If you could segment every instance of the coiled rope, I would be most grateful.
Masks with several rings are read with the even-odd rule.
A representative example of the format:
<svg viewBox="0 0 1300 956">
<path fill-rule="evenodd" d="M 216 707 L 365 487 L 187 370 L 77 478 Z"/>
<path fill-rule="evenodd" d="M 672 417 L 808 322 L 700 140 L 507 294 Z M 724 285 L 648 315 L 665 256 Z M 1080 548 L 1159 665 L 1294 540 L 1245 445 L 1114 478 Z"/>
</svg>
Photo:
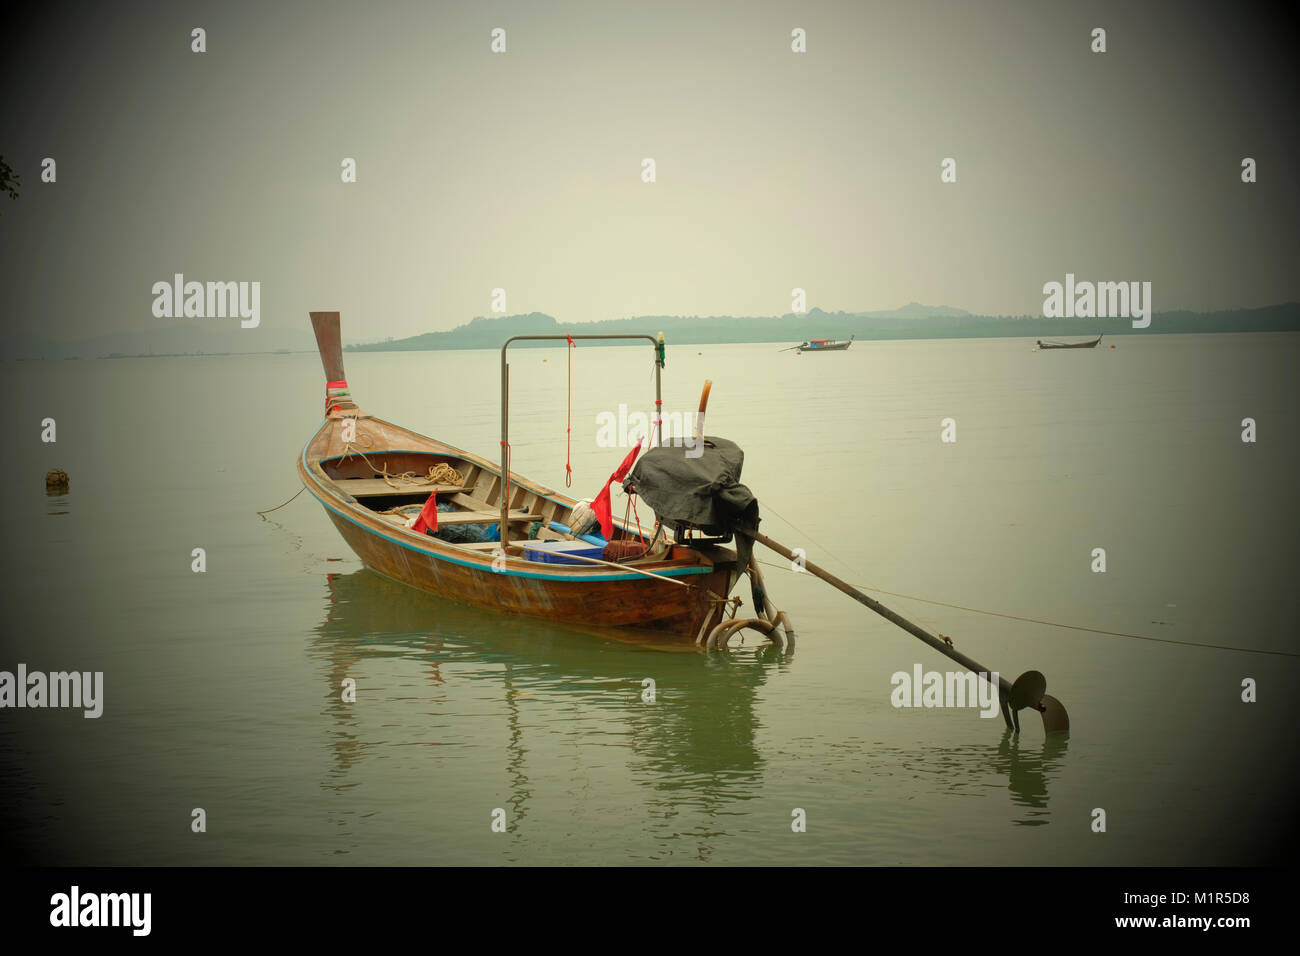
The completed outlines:
<svg viewBox="0 0 1300 956">
<path fill-rule="evenodd" d="M 401 486 L 395 482 L 417 486 L 439 485 L 445 487 L 459 487 L 464 485 L 465 477 L 452 466 L 443 462 L 430 467 L 426 476 L 413 471 L 390 475 L 386 472 L 386 461 L 379 476 L 391 487 L 400 490 Z"/>
</svg>

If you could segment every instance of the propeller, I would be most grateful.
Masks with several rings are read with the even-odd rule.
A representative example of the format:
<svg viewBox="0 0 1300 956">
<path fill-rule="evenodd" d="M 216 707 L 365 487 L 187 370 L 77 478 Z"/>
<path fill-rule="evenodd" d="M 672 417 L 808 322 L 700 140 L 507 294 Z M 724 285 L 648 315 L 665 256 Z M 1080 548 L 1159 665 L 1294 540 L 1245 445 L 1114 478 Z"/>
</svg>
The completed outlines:
<svg viewBox="0 0 1300 956">
<path fill-rule="evenodd" d="M 1047 684 L 1045 676 L 1040 672 L 1032 670 L 1024 673 L 1015 680 L 1010 691 L 1010 704 L 1017 711 L 1030 707 L 1037 710 L 1040 702 L 1045 693 Z"/>
<path fill-rule="evenodd" d="M 1043 718 L 1045 733 L 1049 735 L 1069 732 L 1069 718 L 1065 709 L 1059 700 L 1050 695 L 1044 694 L 1041 701 L 1040 711 Z"/>
<path fill-rule="evenodd" d="M 1043 719 L 1045 734 L 1065 733 L 1069 731 L 1069 720 L 1067 712 L 1059 700 L 1046 693 L 1047 682 L 1045 676 L 1040 672 L 1032 670 L 1021 674 L 1013 683 L 1007 697 L 1007 702 L 1012 710 L 1016 729 L 1019 730 L 1018 711 L 1028 708 L 1038 711 Z"/>
</svg>

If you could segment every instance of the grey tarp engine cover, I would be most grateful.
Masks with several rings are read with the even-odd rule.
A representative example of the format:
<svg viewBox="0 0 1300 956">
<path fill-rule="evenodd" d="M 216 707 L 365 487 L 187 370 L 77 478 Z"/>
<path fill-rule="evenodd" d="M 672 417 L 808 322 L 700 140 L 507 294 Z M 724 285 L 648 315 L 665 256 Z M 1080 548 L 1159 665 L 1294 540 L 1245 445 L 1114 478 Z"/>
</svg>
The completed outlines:
<svg viewBox="0 0 1300 956">
<path fill-rule="evenodd" d="M 653 508 L 659 520 L 669 526 L 692 525 L 708 535 L 721 537 L 730 535 L 739 527 L 757 531 L 759 519 L 757 499 L 747 487 L 739 483 L 744 457 L 743 450 L 733 442 L 722 438 L 705 437 L 702 455 L 690 457 L 698 448 L 670 445 L 651 448 L 643 453 L 624 482 L 624 490 L 640 496 Z M 737 534 L 735 543 L 741 569 L 749 566 L 753 539 Z"/>
</svg>

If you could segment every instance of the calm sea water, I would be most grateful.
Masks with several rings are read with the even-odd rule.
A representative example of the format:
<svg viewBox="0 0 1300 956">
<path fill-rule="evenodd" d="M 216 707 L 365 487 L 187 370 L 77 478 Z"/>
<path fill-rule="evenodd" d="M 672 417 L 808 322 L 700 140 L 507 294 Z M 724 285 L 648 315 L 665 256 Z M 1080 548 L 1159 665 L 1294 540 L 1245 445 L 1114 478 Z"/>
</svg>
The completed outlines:
<svg viewBox="0 0 1300 956">
<path fill-rule="evenodd" d="M 863 607 L 769 555 L 768 585 L 799 631 L 798 649 L 784 657 L 752 636 L 724 655 L 620 643 L 432 599 L 364 570 L 307 493 L 263 520 L 257 514 L 296 492 L 295 458 L 319 422 L 324 380 L 315 354 L 6 364 L 8 494 L 1 498 L 5 624 L 0 669 L 104 671 L 105 712 L 0 711 L 0 821 L 7 858 L 66 864 L 759 864 L 1227 864 L 1275 861 L 1293 847 L 1300 660 L 1136 640 L 1017 621 L 875 592 L 883 601 L 1009 677 L 1038 668 L 1072 715 L 1072 735 L 1046 743 L 1032 713 L 1018 739 L 972 710 L 892 708 L 891 675 L 947 661 Z M 1298 652 L 1297 634 L 1297 335 L 1119 337 L 1116 349 L 1035 354 L 1023 340 L 857 342 L 848 353 L 797 356 L 774 345 L 670 346 L 664 389 L 668 411 L 691 411 L 705 377 L 714 381 L 707 429 L 746 448 L 745 481 L 760 498 L 766 532 L 855 583 L 956 605 L 1170 640 Z M 348 354 L 348 381 L 366 411 L 492 456 L 499 438 L 498 352 Z M 625 452 L 596 445 L 597 413 L 650 409 L 649 350 L 583 347 L 572 356 L 574 496 L 592 496 Z M 567 358 L 557 349 L 512 355 L 515 470 L 564 487 Z M 47 499 L 41 476 L 55 466 L 71 473 L 71 495 Z M 57 443 L 38 440 L 43 418 L 57 420 Z M 1258 442 L 1241 442 L 1242 418 L 1258 421 Z M 1242 679 L 1257 681 L 1258 703 L 1241 702 Z M 343 679 L 356 679 L 357 703 L 339 699 Z M 1107 572 L 1091 572 L 1093 548 L 1106 549 Z M 957 442 L 940 441 L 942 419 L 955 419 Z M 191 832 L 192 809 L 206 810 L 207 832 Z M 505 810 L 508 833 L 491 832 L 493 809 Z M 657 701 L 641 702 L 644 677 L 656 680 Z M 206 549 L 207 573 L 191 572 L 196 547 Z M 1092 832 L 1093 809 L 1106 810 L 1107 832 Z M 807 832 L 791 832 L 793 809 L 806 812 Z"/>
</svg>

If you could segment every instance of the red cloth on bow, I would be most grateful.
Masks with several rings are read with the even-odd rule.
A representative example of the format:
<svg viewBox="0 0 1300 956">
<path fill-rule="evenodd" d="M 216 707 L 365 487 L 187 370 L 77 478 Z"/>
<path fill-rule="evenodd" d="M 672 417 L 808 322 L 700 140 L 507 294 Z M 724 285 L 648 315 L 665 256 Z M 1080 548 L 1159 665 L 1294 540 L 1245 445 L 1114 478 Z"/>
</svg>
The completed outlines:
<svg viewBox="0 0 1300 956">
<path fill-rule="evenodd" d="M 416 533 L 423 533 L 427 530 L 438 531 L 438 511 L 436 501 L 437 490 L 435 490 L 426 501 L 412 528 Z"/>
<path fill-rule="evenodd" d="M 621 481 L 631 469 L 637 456 L 641 450 L 641 443 L 637 444 L 625 458 L 618 468 L 604 484 L 603 488 L 591 503 L 592 510 L 598 518 L 603 536 L 609 541 L 613 530 L 612 517 L 612 506 L 610 498 L 610 484 L 615 481 Z"/>
</svg>

